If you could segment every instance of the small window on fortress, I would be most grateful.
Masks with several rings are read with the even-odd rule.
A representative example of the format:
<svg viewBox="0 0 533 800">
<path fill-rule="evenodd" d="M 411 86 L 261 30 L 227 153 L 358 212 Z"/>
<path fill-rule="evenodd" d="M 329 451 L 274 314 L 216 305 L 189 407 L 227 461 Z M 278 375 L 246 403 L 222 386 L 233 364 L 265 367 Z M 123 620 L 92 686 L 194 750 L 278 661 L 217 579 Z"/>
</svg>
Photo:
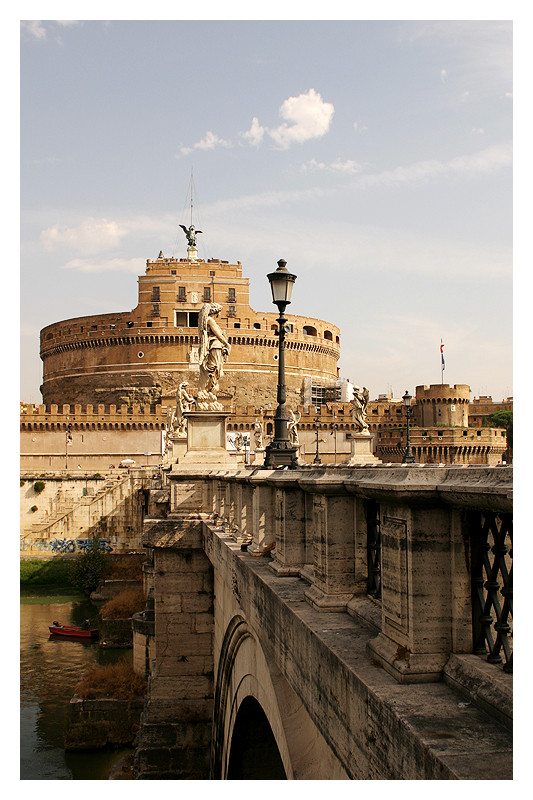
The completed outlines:
<svg viewBox="0 0 533 800">
<path fill-rule="evenodd" d="M 241 326 L 241 324 L 239 323 L 234 323 L 234 328 L 240 328 Z"/>
<path fill-rule="evenodd" d="M 152 327 L 152 321 L 147 321 L 146 325 L 148 326 L 146 327 Z"/>
<path fill-rule="evenodd" d="M 174 275 L 176 275 L 176 273 L 177 275 L 176 270 L 171 270 L 171 274 Z"/>
<path fill-rule="evenodd" d="M 209 277 L 214 277 L 215 275 L 215 271 L 210 271 L 209 275 L 211 276 Z"/>
<path fill-rule="evenodd" d="M 97 329 L 97 325 L 92 325 L 91 327 L 91 331 L 96 331 Z"/>
<path fill-rule="evenodd" d="M 307 326 L 303 326 L 303 331 L 304 335 L 315 336 L 316 338 L 317 334 L 317 330 L 313 326 L 305 325 Z"/>
<path fill-rule="evenodd" d="M 229 286 L 228 291 L 228 302 L 235 302 L 236 298 L 235 292 L 235 288 Z"/>
<path fill-rule="evenodd" d="M 127 323 L 127 327 L 130 328 L 132 328 L 134 324 L 134 322 L 132 321 L 128 321 Z"/>
<path fill-rule="evenodd" d="M 178 300 L 181 301 L 185 301 L 186 299 L 186 288 L 185 286 L 182 286 L 178 287 Z"/>
<path fill-rule="evenodd" d="M 255 324 L 254 322 L 254 329 L 259 329 L 261 328 L 261 324 L 256 322 Z"/>
<path fill-rule="evenodd" d="M 187 313 L 185 312 L 176 312 L 176 319 L 175 326 L 178 327 L 187 327 Z"/>
<path fill-rule="evenodd" d="M 199 315 L 198 312 L 189 312 L 188 317 L 188 327 L 193 328 L 197 328 L 198 326 L 198 319 Z"/>
<path fill-rule="evenodd" d="M 210 302 L 211 300 L 211 286 L 206 286 L 208 287 L 204 287 L 203 294 L 203 298 L 205 302 Z"/>
<path fill-rule="evenodd" d="M 158 286 L 153 286 L 152 289 L 152 301 L 159 302 L 160 298 L 160 287 Z"/>
</svg>

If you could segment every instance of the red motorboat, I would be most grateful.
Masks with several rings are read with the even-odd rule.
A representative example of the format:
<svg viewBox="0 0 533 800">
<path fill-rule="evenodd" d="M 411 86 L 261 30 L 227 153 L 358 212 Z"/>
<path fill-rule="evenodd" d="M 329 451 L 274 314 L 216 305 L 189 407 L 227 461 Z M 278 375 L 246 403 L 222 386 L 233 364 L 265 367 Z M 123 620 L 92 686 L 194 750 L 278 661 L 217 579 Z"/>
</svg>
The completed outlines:
<svg viewBox="0 0 533 800">
<path fill-rule="evenodd" d="M 49 631 L 52 635 L 71 638 L 94 639 L 98 637 L 99 633 L 98 629 L 85 628 L 70 626 L 65 626 L 55 621 L 53 625 L 49 626 Z"/>
</svg>

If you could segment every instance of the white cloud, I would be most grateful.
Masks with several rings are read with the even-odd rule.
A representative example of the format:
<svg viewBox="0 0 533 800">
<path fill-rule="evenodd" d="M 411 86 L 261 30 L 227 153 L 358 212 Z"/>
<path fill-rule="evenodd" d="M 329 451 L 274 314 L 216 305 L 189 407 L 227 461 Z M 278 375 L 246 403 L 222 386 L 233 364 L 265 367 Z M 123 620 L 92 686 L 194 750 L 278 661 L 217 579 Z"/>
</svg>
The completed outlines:
<svg viewBox="0 0 533 800">
<path fill-rule="evenodd" d="M 262 141 L 264 137 L 265 128 L 259 124 L 257 117 L 254 117 L 251 126 L 249 130 L 245 132 L 240 134 L 241 137 L 248 140 L 252 146 L 258 146 Z"/>
<path fill-rule="evenodd" d="M 257 146 L 263 142 L 266 133 L 273 140 L 280 149 L 287 149 L 294 143 L 300 144 L 312 139 L 319 138 L 329 131 L 334 112 L 333 104 L 323 101 L 321 95 L 312 88 L 308 92 L 286 99 L 279 108 L 279 116 L 285 121 L 275 128 L 269 128 L 261 125 L 257 117 L 253 118 L 249 130 L 239 135 L 252 145 Z"/>
<path fill-rule="evenodd" d="M 446 69 L 441 69 L 440 75 L 441 81 L 441 82 L 445 83 L 447 79 L 447 76 L 448 74 Z"/>
<path fill-rule="evenodd" d="M 21 29 L 36 39 L 42 39 L 46 38 L 46 29 L 42 21 L 34 20 L 21 20 Z"/>
<path fill-rule="evenodd" d="M 77 258 L 69 261 L 63 265 L 63 269 L 71 269 L 83 272 L 99 273 L 104 272 L 130 272 L 137 275 L 143 274 L 146 264 L 145 258 L 133 258 L 129 259 L 115 258 L 98 261 L 84 258 Z"/>
<path fill-rule="evenodd" d="M 290 97 L 282 103 L 279 112 L 280 116 L 286 121 L 276 128 L 268 129 L 268 133 L 278 146 L 282 149 L 287 149 L 294 143 L 300 144 L 312 139 L 322 137 L 329 129 L 334 113 L 334 108 L 333 104 L 323 101 L 320 94 L 311 88 L 307 93 L 303 93 L 295 97 Z"/>
<path fill-rule="evenodd" d="M 181 155 L 189 155 L 194 149 L 205 150 L 212 150 L 218 147 L 225 147 L 227 148 L 232 147 L 232 143 L 219 137 L 211 131 L 207 131 L 204 137 L 193 145 L 188 147 L 186 146 L 180 148 Z"/>
<path fill-rule="evenodd" d="M 47 32 L 54 29 L 55 26 L 66 27 L 82 24 L 80 20 L 47 20 L 45 25 L 44 21 L 38 20 L 21 20 L 21 30 L 29 34 L 33 38 L 41 40 L 47 38 Z M 61 39 L 57 36 L 55 36 L 55 41 L 61 45 Z"/>
<path fill-rule="evenodd" d="M 357 174 L 361 172 L 363 168 L 361 164 L 353 160 L 349 160 L 343 161 L 339 158 L 328 164 L 320 162 L 314 158 L 309 161 L 302 164 L 302 170 L 306 172 L 319 170 L 347 174 Z"/>
<path fill-rule="evenodd" d="M 355 121 L 353 124 L 354 130 L 359 133 L 361 133 L 367 130 L 368 130 L 367 126 Z"/>
<path fill-rule="evenodd" d="M 126 229 L 113 220 L 97 219 L 91 217 L 72 227 L 60 224 L 55 224 L 41 232 L 40 237 L 43 246 L 50 251 L 65 248 L 86 253 L 94 253 L 117 246 L 126 234 Z"/>
<path fill-rule="evenodd" d="M 485 132 L 486 131 L 482 128 L 477 128 L 473 127 L 471 130 L 471 133 L 477 135 L 483 135 Z"/>
</svg>

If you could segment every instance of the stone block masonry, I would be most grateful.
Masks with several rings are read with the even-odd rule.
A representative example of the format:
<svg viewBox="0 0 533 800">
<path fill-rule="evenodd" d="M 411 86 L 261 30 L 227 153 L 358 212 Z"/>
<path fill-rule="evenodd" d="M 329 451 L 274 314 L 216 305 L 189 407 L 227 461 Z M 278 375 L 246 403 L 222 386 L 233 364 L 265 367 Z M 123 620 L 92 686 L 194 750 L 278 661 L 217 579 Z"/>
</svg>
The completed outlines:
<svg viewBox="0 0 533 800">
<path fill-rule="evenodd" d="M 165 547 L 154 550 L 153 575 L 153 589 L 155 624 L 154 666 L 149 679 L 149 696 L 142 717 L 142 725 L 134 766 L 137 779 L 209 779 L 209 746 L 211 739 L 213 700 L 213 569 L 202 548 L 202 524 L 199 519 L 193 520 L 172 515 L 164 520 L 154 520 L 145 527 L 148 539 L 169 531 Z"/>
</svg>

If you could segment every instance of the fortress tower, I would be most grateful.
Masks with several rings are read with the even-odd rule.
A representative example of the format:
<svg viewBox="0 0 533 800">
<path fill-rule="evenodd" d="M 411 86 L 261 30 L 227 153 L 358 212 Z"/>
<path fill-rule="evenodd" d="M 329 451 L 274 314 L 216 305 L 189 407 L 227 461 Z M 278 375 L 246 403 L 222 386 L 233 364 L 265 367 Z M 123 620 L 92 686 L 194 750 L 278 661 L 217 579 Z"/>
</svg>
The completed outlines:
<svg viewBox="0 0 533 800">
<path fill-rule="evenodd" d="M 442 426 L 451 427 L 468 427 L 470 389 L 468 385 L 459 384 L 451 387 L 446 384 L 435 384 L 428 387 L 423 385 L 416 387 L 416 401 L 418 421 L 419 426 L 424 427 Z"/>
<path fill-rule="evenodd" d="M 147 260 L 145 274 L 139 277 L 138 304 L 133 310 L 68 319 L 45 326 L 40 335 L 40 354 L 43 361 L 42 397 L 45 404 L 108 404 L 174 405 L 176 386 L 185 380 L 194 394 L 198 379 L 198 314 L 204 302 L 215 302 L 222 306 L 218 322 L 228 336 L 232 349 L 224 370 L 219 398 L 226 407 L 236 406 L 275 407 L 277 378 L 278 342 L 275 333 L 277 312 L 256 312 L 249 306 L 249 278 L 243 277 L 241 263 L 233 264 L 217 259 L 196 259 L 196 249 L 189 248 L 189 258 L 164 257 L 162 253 L 153 261 Z M 289 406 L 302 403 L 305 377 L 327 385 L 335 384 L 340 351 L 340 332 L 338 327 L 318 319 L 287 314 L 291 330 L 286 342 L 286 376 Z"/>
</svg>

